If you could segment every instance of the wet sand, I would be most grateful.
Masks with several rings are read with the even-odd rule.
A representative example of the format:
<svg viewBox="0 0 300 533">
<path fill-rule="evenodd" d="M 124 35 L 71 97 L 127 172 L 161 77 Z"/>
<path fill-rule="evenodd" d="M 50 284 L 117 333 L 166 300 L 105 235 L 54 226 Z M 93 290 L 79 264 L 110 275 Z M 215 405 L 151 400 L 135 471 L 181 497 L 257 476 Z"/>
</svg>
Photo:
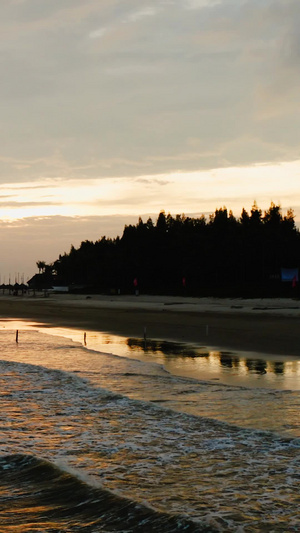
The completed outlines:
<svg viewBox="0 0 300 533">
<path fill-rule="evenodd" d="M 47 298 L 41 297 L 0 295 L 0 318 L 19 318 L 42 322 L 55 326 L 70 327 L 113 333 L 131 337 L 143 338 L 145 327 L 148 338 L 155 339 L 197 343 L 211 348 L 260 352 L 284 355 L 300 356 L 300 302 L 291 300 L 233 300 L 142 296 L 94 296 L 52 295 Z"/>
</svg>

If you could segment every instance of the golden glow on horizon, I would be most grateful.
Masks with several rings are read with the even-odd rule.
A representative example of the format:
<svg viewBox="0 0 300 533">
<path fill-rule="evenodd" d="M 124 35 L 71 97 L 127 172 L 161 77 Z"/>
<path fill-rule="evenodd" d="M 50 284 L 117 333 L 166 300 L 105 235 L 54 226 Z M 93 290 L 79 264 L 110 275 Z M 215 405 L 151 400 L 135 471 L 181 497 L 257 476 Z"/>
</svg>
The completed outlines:
<svg viewBox="0 0 300 533">
<path fill-rule="evenodd" d="M 158 212 L 162 209 L 175 213 L 192 213 L 213 212 L 224 204 L 228 209 L 232 209 L 235 215 L 239 216 L 242 208 L 250 209 L 255 200 L 261 209 L 267 209 L 272 201 L 281 205 L 284 210 L 291 207 L 300 213 L 300 190 L 299 186 L 300 168 L 300 161 L 275 165 L 261 165 L 246 167 L 223 168 L 200 172 L 182 172 L 151 176 L 94 179 L 82 181 L 72 180 L 45 179 L 34 183 L 24 183 L 1 186 L 0 218 L 8 220 L 27 217 L 60 215 L 67 216 L 129 215 L 150 212 Z"/>
</svg>

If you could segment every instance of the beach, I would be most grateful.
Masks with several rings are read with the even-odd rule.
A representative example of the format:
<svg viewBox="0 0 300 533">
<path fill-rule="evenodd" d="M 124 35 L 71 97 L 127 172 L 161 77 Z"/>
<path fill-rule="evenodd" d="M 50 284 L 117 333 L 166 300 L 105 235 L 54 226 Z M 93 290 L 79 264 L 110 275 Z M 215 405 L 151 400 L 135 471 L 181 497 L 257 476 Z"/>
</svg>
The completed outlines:
<svg viewBox="0 0 300 533">
<path fill-rule="evenodd" d="M 20 318 L 42 322 L 56 326 L 86 329 L 101 331 L 132 337 L 142 338 L 145 333 L 149 339 L 200 343 L 215 349 L 225 349 L 300 356 L 300 301 L 289 299 L 229 299 L 134 295 L 114 295 L 110 296 L 92 295 L 50 294 L 47 298 L 42 295 L 32 296 L 20 296 L 0 295 L 0 317 L 5 318 Z"/>
<path fill-rule="evenodd" d="M 299 494 L 299 328 L 300 312 L 297 300 L 227 300 L 123 295 L 101 296 L 52 294 L 48 296 L 0 296 L 1 341 L 0 522 L 3 531 L 47 531 L 80 531 L 88 533 L 107 531 L 216 532 L 298 531 L 300 522 L 298 507 Z M 183 345 L 165 342 L 166 352 L 159 350 L 159 343 L 142 343 L 145 332 L 148 340 L 180 341 Z M 122 343 L 123 356 L 118 353 L 117 335 L 123 335 Z M 195 349 L 184 350 L 188 343 L 194 343 Z M 99 337 L 104 340 L 100 348 L 95 343 Z M 211 352 L 209 347 L 219 347 L 221 351 Z M 15 331 L 18 327 L 20 335 L 17 344 Z M 88 338 L 87 344 L 83 343 L 85 330 Z"/>
</svg>

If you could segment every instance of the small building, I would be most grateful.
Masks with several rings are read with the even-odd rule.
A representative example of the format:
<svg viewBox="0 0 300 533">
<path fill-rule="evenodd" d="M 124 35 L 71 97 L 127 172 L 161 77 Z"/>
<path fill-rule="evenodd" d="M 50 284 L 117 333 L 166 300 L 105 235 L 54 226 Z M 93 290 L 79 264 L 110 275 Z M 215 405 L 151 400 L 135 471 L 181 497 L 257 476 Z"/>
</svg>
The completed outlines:
<svg viewBox="0 0 300 533">
<path fill-rule="evenodd" d="M 69 287 L 67 286 L 52 286 L 49 290 L 48 288 L 48 292 L 59 293 L 68 293 L 69 291 Z"/>
</svg>

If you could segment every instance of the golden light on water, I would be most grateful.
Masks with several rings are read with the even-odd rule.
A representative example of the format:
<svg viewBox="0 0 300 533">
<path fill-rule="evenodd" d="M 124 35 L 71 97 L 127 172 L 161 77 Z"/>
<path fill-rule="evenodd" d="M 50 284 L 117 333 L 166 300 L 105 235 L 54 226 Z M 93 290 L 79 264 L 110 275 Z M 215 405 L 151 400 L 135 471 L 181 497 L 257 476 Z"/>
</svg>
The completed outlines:
<svg viewBox="0 0 300 533">
<path fill-rule="evenodd" d="M 132 339 L 103 332 L 87 331 L 66 328 L 48 327 L 41 323 L 21 320 L 15 320 L 0 320 L 0 329 L 12 330 L 12 343 L 15 339 L 15 331 L 19 331 L 19 343 L 22 344 L 22 332 L 34 330 L 64 338 L 69 338 L 78 343 L 85 346 L 89 349 L 105 353 L 111 353 L 122 357 L 135 359 L 151 363 L 157 363 L 166 369 L 171 374 L 203 380 L 208 380 L 235 385 L 251 387 L 261 386 L 269 388 L 299 390 L 300 362 L 293 357 L 269 355 L 252 352 L 224 352 L 207 348 L 200 348 L 195 345 L 185 345 L 149 340 L 148 346 L 142 339 Z M 164 344 L 167 348 L 167 352 L 164 351 Z"/>
</svg>

